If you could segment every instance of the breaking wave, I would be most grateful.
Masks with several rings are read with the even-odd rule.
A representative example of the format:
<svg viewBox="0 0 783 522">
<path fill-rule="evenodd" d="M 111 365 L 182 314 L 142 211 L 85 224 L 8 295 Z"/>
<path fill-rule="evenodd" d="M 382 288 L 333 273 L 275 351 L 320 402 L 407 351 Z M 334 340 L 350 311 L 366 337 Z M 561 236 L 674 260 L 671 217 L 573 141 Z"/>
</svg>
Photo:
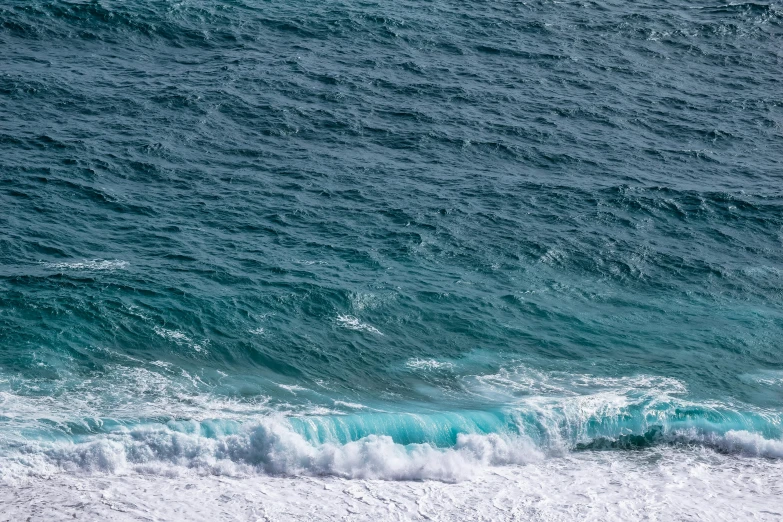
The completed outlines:
<svg viewBox="0 0 783 522">
<path fill-rule="evenodd" d="M 780 419 L 758 414 L 703 408 L 699 411 L 673 406 L 665 410 L 638 405 L 605 417 L 588 415 L 576 422 L 561 411 L 551 410 L 547 418 L 528 412 L 474 412 L 419 414 L 364 413 L 360 414 L 292 417 L 269 416 L 251 424 L 223 421 L 178 421 L 122 426 L 103 433 L 52 442 L 18 442 L 5 460 L 15 465 L 9 468 L 38 476 L 60 472 L 172 474 L 189 471 L 201 474 L 239 476 L 258 474 L 334 476 L 357 479 L 461 481 L 495 466 L 531 463 L 573 452 L 639 450 L 658 445 L 697 446 L 745 457 L 783 458 L 783 440 L 779 434 Z"/>
</svg>

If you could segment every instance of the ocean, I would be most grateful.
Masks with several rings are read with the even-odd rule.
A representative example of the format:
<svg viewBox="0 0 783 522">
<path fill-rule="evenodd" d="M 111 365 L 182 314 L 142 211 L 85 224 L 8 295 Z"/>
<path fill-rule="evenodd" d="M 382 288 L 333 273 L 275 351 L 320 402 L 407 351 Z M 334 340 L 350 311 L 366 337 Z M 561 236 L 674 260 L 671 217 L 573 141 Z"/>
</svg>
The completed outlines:
<svg viewBox="0 0 783 522">
<path fill-rule="evenodd" d="M 780 520 L 783 516 L 783 8 L 775 3 L 723 3 L 710 0 L 492 1 L 61 0 L 5 0 L 0 7 L 0 507 L 9 520 L 234 520 Z"/>
</svg>

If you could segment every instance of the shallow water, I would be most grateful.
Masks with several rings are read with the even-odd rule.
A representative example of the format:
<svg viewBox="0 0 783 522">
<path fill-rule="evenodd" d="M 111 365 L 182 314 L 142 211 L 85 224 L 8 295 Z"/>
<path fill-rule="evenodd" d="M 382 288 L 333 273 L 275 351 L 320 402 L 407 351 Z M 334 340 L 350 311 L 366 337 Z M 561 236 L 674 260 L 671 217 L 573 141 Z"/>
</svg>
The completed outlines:
<svg viewBox="0 0 783 522">
<path fill-rule="evenodd" d="M 733 455 L 750 467 L 783 458 L 783 249 L 783 87 L 783 11 L 777 4 L 688 2 L 428 2 L 92 1 L 7 1 L 0 9 L 0 434 L 4 478 L 57 473 L 173 473 L 188 469 L 218 475 L 335 475 L 342 478 L 463 480 L 482 470 L 544 462 L 572 454 L 622 459 L 627 452 L 663 448 Z"/>
</svg>

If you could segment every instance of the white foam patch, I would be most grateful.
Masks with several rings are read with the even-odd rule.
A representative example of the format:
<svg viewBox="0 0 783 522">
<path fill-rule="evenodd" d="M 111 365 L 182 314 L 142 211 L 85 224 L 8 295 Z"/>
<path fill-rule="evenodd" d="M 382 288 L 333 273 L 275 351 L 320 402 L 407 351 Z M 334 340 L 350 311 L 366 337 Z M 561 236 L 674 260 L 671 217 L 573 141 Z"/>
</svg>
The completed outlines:
<svg viewBox="0 0 783 522">
<path fill-rule="evenodd" d="M 353 316 L 349 315 L 341 315 L 337 317 L 337 322 L 343 327 L 348 329 L 360 331 L 364 331 L 375 334 L 379 335 L 383 335 L 383 333 L 373 326 L 362 322 L 357 318 Z"/>
<path fill-rule="evenodd" d="M 567 255 L 562 251 L 553 247 L 552 249 L 547 250 L 547 252 L 539 258 L 540 262 L 548 264 L 561 263 L 566 259 Z"/>
<path fill-rule="evenodd" d="M 646 375 L 610 377 L 562 372 L 546 372 L 519 365 L 493 374 L 468 376 L 461 378 L 464 391 L 486 403 L 495 403 L 505 407 L 511 405 L 522 411 L 535 412 L 540 422 L 546 426 L 548 434 L 554 438 L 560 437 L 564 426 L 577 431 L 560 442 L 565 448 L 573 443 L 572 436 L 576 436 L 577 443 L 589 440 L 585 430 L 590 420 L 609 419 L 619 419 L 628 414 L 628 408 L 636 406 L 644 407 L 646 415 L 645 422 L 648 426 L 666 421 L 660 417 L 671 411 L 671 404 L 691 405 L 681 397 L 688 391 L 686 385 L 674 378 Z M 702 403 L 703 407 L 722 406 Z"/>
<path fill-rule="evenodd" d="M 91 260 L 87 260 L 71 262 L 49 263 L 43 263 L 45 267 L 57 270 L 89 270 L 93 271 L 100 270 L 121 270 L 126 269 L 129 265 L 128 261 L 118 260 L 108 260 L 95 259 Z"/>
<path fill-rule="evenodd" d="M 337 406 L 342 406 L 347 408 L 363 410 L 361 409 L 367 409 L 367 407 L 361 404 L 357 403 L 348 402 L 340 400 L 334 400 L 334 405 Z"/>
<path fill-rule="evenodd" d="M 198 352 L 201 352 L 205 350 L 205 345 L 208 344 L 208 340 L 203 342 L 196 342 L 181 331 L 163 328 L 162 327 L 154 326 L 153 328 L 156 334 L 181 346 L 186 346 Z"/>
<path fill-rule="evenodd" d="M 705 434 L 697 433 L 693 430 L 682 430 L 674 433 L 667 438 L 674 441 L 699 442 L 722 452 L 749 457 L 760 457 L 772 459 L 783 459 L 783 440 L 767 439 L 760 435 L 743 430 L 732 430 L 723 435 L 709 433 Z"/>
<path fill-rule="evenodd" d="M 295 395 L 299 392 L 306 392 L 311 391 L 306 388 L 298 385 L 290 385 L 277 383 L 277 386 Z"/>
<path fill-rule="evenodd" d="M 13 420 L 14 429 L 40 429 L 42 424 L 48 426 L 89 419 L 99 424 L 103 418 L 186 418 L 198 421 L 218 418 L 233 421 L 242 421 L 249 417 L 274 413 L 268 396 L 249 397 L 241 400 L 210 392 L 211 388 L 198 378 L 169 363 L 155 362 L 153 368 L 129 367 L 122 365 L 108 365 L 100 378 L 101 387 L 92 379 L 80 380 L 67 386 L 62 382 L 47 389 L 45 394 L 40 393 L 41 382 L 35 380 L 23 381 L 24 386 L 8 387 L 9 376 L 0 375 L 0 405 L 3 416 Z"/>
<path fill-rule="evenodd" d="M 413 358 L 406 361 L 406 366 L 411 369 L 416 370 L 450 370 L 454 368 L 454 364 L 450 362 L 438 361 L 434 359 L 425 359 Z"/>
<path fill-rule="evenodd" d="M 41 478 L 27 476 L 0 486 L 0 501 L 4 517 L 13 520 L 114 520 L 206 521 L 223 520 L 305 521 L 320 520 L 414 521 L 435 520 L 461 521 L 494 520 L 618 522 L 632 520 L 738 520 L 779 521 L 783 516 L 780 500 L 783 469 L 781 461 L 757 460 L 748 461 L 695 448 L 660 448 L 648 451 L 583 453 L 518 465 L 503 466 L 461 482 L 447 483 L 427 481 L 398 482 L 328 476 L 288 477 L 258 475 L 247 477 L 214 476 L 193 470 L 165 473 L 162 468 L 149 465 L 148 473 L 104 474 L 56 474 Z"/>
<path fill-rule="evenodd" d="M 520 365 L 507 369 L 502 369 L 495 374 L 468 376 L 463 379 L 467 387 L 478 393 L 484 392 L 506 395 L 510 398 L 516 395 L 539 395 L 549 397 L 561 397 L 585 395 L 607 392 L 628 397 L 635 397 L 656 395 L 679 396 L 688 392 L 684 383 L 674 378 L 650 375 L 640 375 L 615 377 L 586 374 L 576 374 L 565 372 L 547 372 Z"/>
</svg>

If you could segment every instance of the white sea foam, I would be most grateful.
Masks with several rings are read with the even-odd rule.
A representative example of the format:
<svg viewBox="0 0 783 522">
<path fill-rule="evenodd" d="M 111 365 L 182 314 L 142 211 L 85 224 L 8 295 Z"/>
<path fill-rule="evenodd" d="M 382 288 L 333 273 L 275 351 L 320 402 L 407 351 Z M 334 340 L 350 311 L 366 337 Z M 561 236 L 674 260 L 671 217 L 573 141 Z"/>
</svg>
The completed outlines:
<svg viewBox="0 0 783 522">
<path fill-rule="evenodd" d="M 126 269 L 129 265 L 128 261 L 118 260 L 108 260 L 96 259 L 88 260 L 87 259 L 80 261 L 52 263 L 42 263 L 47 268 L 58 270 L 119 270 Z"/>
<path fill-rule="evenodd" d="M 8 386 L 9 376 L 0 373 L 0 406 L 4 417 L 12 419 L 16 428 L 34 430 L 48 425 L 70 422 L 83 422 L 88 419 L 100 424 L 100 419 L 111 418 L 143 418 L 168 417 L 193 419 L 198 421 L 217 418 L 233 421 L 247 420 L 248 416 L 273 414 L 268 396 L 239 399 L 211 393 L 211 389 L 198 378 L 169 363 L 154 362 L 155 368 L 129 367 L 122 365 L 107 365 L 101 378 L 104 386 L 96 387 L 96 382 L 90 379 L 81 380 L 69 386 L 54 385 L 42 395 L 39 381 L 17 381 L 14 389 Z"/>
<path fill-rule="evenodd" d="M 335 406 L 342 406 L 347 408 L 356 409 L 367 409 L 367 407 L 361 404 L 357 403 L 348 402 L 339 400 L 335 400 L 334 402 Z"/>
<path fill-rule="evenodd" d="M 497 434 L 460 434 L 455 445 L 449 448 L 437 448 L 427 444 L 399 445 L 391 437 L 373 435 L 343 444 L 335 443 L 313 444 L 292 429 L 285 420 L 270 418 L 237 434 L 213 438 L 173 430 L 159 425 L 120 430 L 83 443 L 31 443 L 22 445 L 23 451 L 16 460 L 23 461 L 32 454 L 45 456 L 36 469 L 29 470 L 32 474 L 49 473 L 53 471 L 119 473 L 137 472 L 148 473 L 157 468 L 170 474 L 173 468 L 217 475 L 244 476 L 259 473 L 278 475 L 331 475 L 349 478 L 396 480 L 436 480 L 450 482 L 466 479 L 492 466 L 527 463 L 543 459 L 543 453 L 524 437 L 508 437 Z"/>
<path fill-rule="evenodd" d="M 711 433 L 699 433 L 694 430 L 684 430 L 674 432 L 667 438 L 672 441 L 698 442 L 723 452 L 750 457 L 760 457 L 772 459 L 783 459 L 783 440 L 767 439 L 760 435 L 743 430 L 732 430 L 722 435 Z"/>
<path fill-rule="evenodd" d="M 276 416 L 266 404 L 230 403 L 200 392 L 204 386 L 196 377 L 174 381 L 169 377 L 179 368 L 167 366 L 154 370 L 117 367 L 116 389 L 94 391 L 91 383 L 54 397 L 21 397 L 5 391 L 0 394 L 4 415 L 15 420 L 30 418 L 29 428 L 35 428 L 37 419 L 57 423 L 76 418 L 93 418 L 97 423 L 110 404 L 117 418 L 187 417 L 204 419 L 202 423 L 186 422 L 118 429 L 91 437 L 78 443 L 17 440 L 7 443 L 0 465 L 0 477 L 55 476 L 59 473 L 125 475 L 254 477 L 261 475 L 322 477 L 331 476 L 355 480 L 434 480 L 448 483 L 466 480 L 489 480 L 508 471 L 508 466 L 526 465 L 530 469 L 546 469 L 545 461 L 574 458 L 573 443 L 590 441 L 589 427 L 605 421 L 609 438 L 627 434 L 643 434 L 649 427 L 664 425 L 657 446 L 646 451 L 667 451 L 672 448 L 698 448 L 706 455 L 723 454 L 742 458 L 742 466 L 753 467 L 757 457 L 783 461 L 783 441 L 740 430 L 721 431 L 720 427 L 697 421 L 665 425 L 673 408 L 689 405 L 680 397 L 686 387 L 674 379 L 646 375 L 614 378 L 549 372 L 533 378 L 525 367 L 469 380 L 470 391 L 488 396 L 493 389 L 520 395 L 516 403 L 522 418 L 509 413 L 522 435 L 462 433 L 449 448 L 424 444 L 400 445 L 387 435 L 372 435 L 345 443 L 333 435 L 319 442 L 303 436 L 294 419 Z M 335 416 L 321 423 L 330 434 L 328 423 L 374 426 L 371 413 L 356 413 L 351 417 L 312 405 L 309 413 Z M 386 423 L 390 430 L 408 430 L 393 416 Z M 533 381 L 545 382 L 547 394 L 529 394 L 530 389 L 541 391 Z M 363 410 L 363 405 L 333 401 L 333 405 Z M 296 394 L 309 391 L 298 386 L 278 385 Z M 614 459 L 625 459 L 623 451 L 604 452 Z M 436 428 L 449 421 L 447 416 L 431 420 Z M 143 396 L 141 403 L 128 402 L 127 397 Z M 414 429 L 422 428 L 428 419 L 422 418 Z M 503 395 L 504 405 L 516 402 Z M 655 409 L 660 402 L 668 402 L 664 409 Z M 634 421 L 629 431 L 622 422 Z M 213 419 L 235 420 L 224 423 Z"/>
<path fill-rule="evenodd" d="M 548 264 L 554 264 L 563 262 L 567 256 L 563 251 L 556 248 L 552 248 L 547 250 L 547 252 L 539 258 L 540 262 Z"/>
<path fill-rule="evenodd" d="M 379 335 L 383 335 L 383 333 L 373 326 L 362 322 L 357 318 L 353 316 L 349 315 L 339 315 L 337 318 L 337 322 L 343 327 L 348 329 L 360 331 L 364 331 Z"/>
<path fill-rule="evenodd" d="M 211 424 L 211 437 L 203 436 L 199 423 L 178 423 L 176 430 L 164 425 L 150 425 L 118 429 L 83 442 L 20 442 L 15 444 L 16 452 L 4 458 L 6 468 L 19 470 L 26 467 L 29 475 L 50 475 L 57 472 L 152 473 L 176 474 L 190 471 L 202 474 L 233 476 L 249 476 L 257 474 L 323 476 L 327 475 L 356 479 L 461 481 L 476 477 L 500 467 L 539 462 L 547 458 L 561 458 L 569 453 L 540 448 L 524 435 L 482 434 L 459 434 L 453 447 L 440 448 L 427 444 L 398 444 L 388 435 L 371 435 L 347 443 L 329 442 L 313 442 L 305 438 L 283 418 L 269 417 L 252 426 L 229 425 L 224 429 Z M 783 459 L 783 440 L 766 439 L 759 434 L 735 430 L 722 434 L 687 429 L 668 432 L 661 441 L 684 448 L 697 446 L 743 457 L 761 457 L 769 459 Z"/>
<path fill-rule="evenodd" d="M 325 265 L 329 264 L 325 261 L 321 260 L 303 260 L 295 259 L 291 261 L 294 263 L 308 266 L 317 265 Z"/>
<path fill-rule="evenodd" d="M 305 392 L 310 391 L 306 388 L 298 385 L 292 385 L 282 384 L 278 383 L 277 386 L 295 395 L 296 395 L 297 392 Z"/>
<path fill-rule="evenodd" d="M 660 444 L 641 451 L 558 451 L 556 445 L 537 445 L 525 436 L 505 434 L 460 434 L 452 447 L 440 448 L 427 444 L 397 445 L 390 436 L 372 435 L 346 443 L 310 441 L 292 426 L 293 418 L 268 416 L 252 425 L 209 423 L 207 437 L 203 424 L 192 422 L 122 428 L 78 443 L 18 441 L 8 446 L 0 463 L 0 504 L 10 520 L 24 520 L 33 513 L 50 520 L 78 518 L 89 520 L 213 520 L 229 517 L 253 520 L 434 520 L 677 520 L 686 517 L 708 520 L 779 520 L 783 477 L 783 440 L 767 439 L 758 434 L 739 430 L 717 433 L 694 428 L 665 431 Z M 646 393 L 653 393 L 664 383 L 655 378 L 598 380 L 607 387 L 596 392 L 597 384 L 584 376 L 591 394 L 565 397 L 553 406 L 539 396 L 542 425 L 559 420 L 584 425 L 586 419 L 621 413 L 629 400 L 611 392 L 636 383 L 648 386 Z M 164 383 L 147 375 L 139 380 L 154 388 Z"/>
<path fill-rule="evenodd" d="M 381 481 L 367 478 L 351 479 L 340 476 L 313 476 L 301 477 L 258 475 L 245 476 L 213 475 L 195 468 L 185 469 L 154 463 L 138 467 L 139 472 L 103 473 L 50 473 L 41 477 L 13 475 L 13 469 L 5 466 L 0 472 L 7 485 L 0 484 L 0 505 L 7 520 L 141 520 L 181 521 L 246 520 L 285 521 L 342 520 L 392 521 L 407 520 L 473 521 L 478 520 L 579 521 L 676 520 L 734 521 L 739 520 L 778 521 L 783 515 L 780 502 L 783 480 L 783 461 L 754 459 L 749 461 L 700 449 L 663 447 L 641 452 L 590 452 L 493 468 L 491 472 L 478 474 L 459 482 L 405 481 Z M 122 469 L 127 463 L 119 449 L 109 445 L 84 452 L 84 463 L 94 462 L 97 469 Z M 343 465 L 348 466 L 352 460 L 347 454 Z"/>
<path fill-rule="evenodd" d="M 411 358 L 406 363 L 407 367 L 414 370 L 442 370 L 444 369 L 449 370 L 454 368 L 454 364 L 447 361 L 438 361 L 434 359 L 427 359 Z"/>
<path fill-rule="evenodd" d="M 615 377 L 563 372 L 546 372 L 516 363 L 508 369 L 502 369 L 495 373 L 462 377 L 462 381 L 466 392 L 484 399 L 502 404 L 518 404 L 533 405 L 540 404 L 548 410 L 559 404 L 558 410 L 577 409 L 583 413 L 612 407 L 618 409 L 633 403 L 679 400 L 687 391 L 686 384 L 674 378 L 651 375 L 640 375 Z"/>
<path fill-rule="evenodd" d="M 184 345 L 198 352 L 204 351 L 206 342 L 196 342 L 181 331 L 163 328 L 162 327 L 154 326 L 153 328 L 156 334 L 179 345 Z"/>
</svg>

